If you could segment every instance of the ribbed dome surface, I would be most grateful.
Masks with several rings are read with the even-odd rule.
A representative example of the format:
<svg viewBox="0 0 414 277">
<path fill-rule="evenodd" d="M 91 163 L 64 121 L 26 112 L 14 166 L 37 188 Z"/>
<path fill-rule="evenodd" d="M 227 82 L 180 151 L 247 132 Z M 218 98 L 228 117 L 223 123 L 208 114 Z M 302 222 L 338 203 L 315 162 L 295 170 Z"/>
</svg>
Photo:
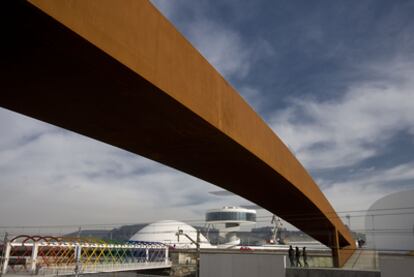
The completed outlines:
<svg viewBox="0 0 414 277">
<path fill-rule="evenodd" d="M 189 235 L 195 242 L 197 238 L 197 232 L 195 228 L 183 222 L 171 220 L 163 220 L 152 223 L 143 228 L 130 238 L 131 241 L 159 242 L 173 246 L 175 245 L 176 248 L 196 248 L 196 245 L 189 240 L 186 236 L 182 235 L 179 236 L 179 241 L 177 234 L 178 230 L 183 230 L 183 233 Z M 207 239 L 200 233 L 200 244 L 202 248 L 211 247 L 211 246 Z"/>
</svg>

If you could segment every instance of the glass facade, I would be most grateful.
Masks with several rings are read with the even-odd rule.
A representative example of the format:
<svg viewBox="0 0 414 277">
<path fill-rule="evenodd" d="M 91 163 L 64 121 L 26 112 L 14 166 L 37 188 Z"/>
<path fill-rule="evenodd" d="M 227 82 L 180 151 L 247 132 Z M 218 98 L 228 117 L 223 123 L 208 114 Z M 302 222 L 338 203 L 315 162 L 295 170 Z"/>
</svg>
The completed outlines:
<svg viewBox="0 0 414 277">
<path fill-rule="evenodd" d="M 206 221 L 247 221 L 256 222 L 256 215 L 255 213 L 237 212 L 210 212 L 206 214 Z"/>
</svg>

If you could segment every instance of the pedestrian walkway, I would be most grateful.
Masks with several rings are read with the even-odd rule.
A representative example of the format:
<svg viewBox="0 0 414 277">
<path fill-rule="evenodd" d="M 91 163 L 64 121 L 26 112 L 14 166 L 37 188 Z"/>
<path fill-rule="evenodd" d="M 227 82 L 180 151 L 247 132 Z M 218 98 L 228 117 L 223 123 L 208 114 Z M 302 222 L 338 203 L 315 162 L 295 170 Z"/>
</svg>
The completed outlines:
<svg viewBox="0 0 414 277">
<path fill-rule="evenodd" d="M 344 266 L 344 268 L 350 269 L 369 270 L 373 270 L 378 269 L 378 252 L 374 250 L 361 249 L 357 249 L 351 257 Z"/>
</svg>

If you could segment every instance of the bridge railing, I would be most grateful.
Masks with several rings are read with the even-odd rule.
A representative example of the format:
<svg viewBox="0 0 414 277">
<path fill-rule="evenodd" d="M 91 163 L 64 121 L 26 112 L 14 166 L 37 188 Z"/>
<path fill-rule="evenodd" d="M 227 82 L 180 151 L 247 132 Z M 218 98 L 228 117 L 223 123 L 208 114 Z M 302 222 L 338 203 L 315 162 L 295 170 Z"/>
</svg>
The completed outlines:
<svg viewBox="0 0 414 277">
<path fill-rule="evenodd" d="M 1 271 L 4 274 L 9 273 L 24 274 L 28 273 L 42 275 L 60 275 L 80 273 L 108 272 L 134 270 L 149 268 L 154 268 L 169 267 L 171 264 L 168 257 L 168 247 L 162 244 L 158 243 L 132 242 L 123 244 L 111 244 L 98 241 L 79 239 L 33 236 L 19 236 L 5 243 L 2 251 L 4 256 Z"/>
</svg>

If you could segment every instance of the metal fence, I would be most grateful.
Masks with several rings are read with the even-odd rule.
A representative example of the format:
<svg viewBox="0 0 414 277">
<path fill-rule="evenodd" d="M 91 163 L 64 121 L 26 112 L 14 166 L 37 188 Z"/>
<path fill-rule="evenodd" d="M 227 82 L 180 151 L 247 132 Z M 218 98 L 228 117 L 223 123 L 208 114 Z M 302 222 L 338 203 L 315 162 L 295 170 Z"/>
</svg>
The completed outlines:
<svg viewBox="0 0 414 277">
<path fill-rule="evenodd" d="M 27 236 L 26 235 L 16 237 L 2 244 L 2 259 L 1 274 L 18 274 L 55 275 L 68 275 L 80 273 L 112 272 L 156 268 L 162 268 L 171 266 L 168 256 L 168 247 L 159 243 L 133 242 L 122 244 L 112 244 L 97 240 L 78 238 L 43 236 Z"/>
</svg>

